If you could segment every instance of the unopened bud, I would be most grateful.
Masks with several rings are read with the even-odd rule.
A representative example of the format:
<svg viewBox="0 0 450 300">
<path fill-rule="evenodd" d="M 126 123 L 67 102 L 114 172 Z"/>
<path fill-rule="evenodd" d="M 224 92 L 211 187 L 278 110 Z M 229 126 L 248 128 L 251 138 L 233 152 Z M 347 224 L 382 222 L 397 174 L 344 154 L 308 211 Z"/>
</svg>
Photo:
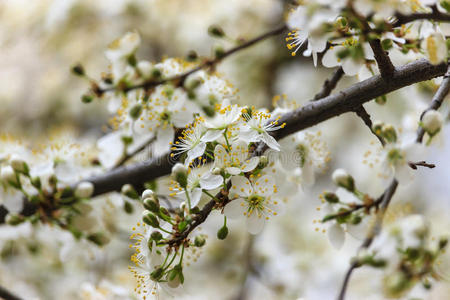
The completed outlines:
<svg viewBox="0 0 450 300">
<path fill-rule="evenodd" d="M 94 190 L 94 186 L 91 182 L 85 181 L 78 184 L 75 190 L 75 196 L 79 198 L 88 198 L 92 195 Z"/>
<path fill-rule="evenodd" d="M 154 281 L 159 281 L 163 275 L 164 273 L 164 269 L 160 267 L 158 268 L 150 274 L 151 279 Z"/>
<path fill-rule="evenodd" d="M 11 166 L 6 166 L 1 168 L 1 171 L 0 175 L 3 182 L 13 185 L 15 187 L 19 185 L 16 174 L 14 170 Z"/>
<path fill-rule="evenodd" d="M 422 119 L 422 126 L 425 131 L 431 136 L 433 136 L 439 132 L 441 128 L 443 123 L 443 119 L 441 114 L 438 111 L 434 110 L 428 110 L 424 115 Z"/>
<path fill-rule="evenodd" d="M 40 177 L 35 177 L 31 178 L 31 183 L 34 187 L 38 189 L 38 190 L 41 189 L 41 185 L 42 186 Z"/>
<path fill-rule="evenodd" d="M 163 237 L 161 233 L 162 232 L 157 231 L 153 231 L 151 235 L 151 239 L 155 241 L 158 241 L 162 239 Z"/>
<path fill-rule="evenodd" d="M 222 28 L 216 25 L 211 25 L 208 29 L 208 33 L 212 36 L 221 38 L 225 36 L 225 34 Z"/>
<path fill-rule="evenodd" d="M 102 246 L 108 243 L 109 242 L 109 238 L 104 234 L 99 232 L 99 233 L 90 234 L 87 238 L 90 241 L 94 243 L 99 246 Z"/>
<path fill-rule="evenodd" d="M 219 168 L 216 167 L 210 172 L 214 175 L 220 175 L 222 170 Z"/>
<path fill-rule="evenodd" d="M 13 226 L 21 224 L 24 220 L 25 219 L 21 216 L 16 214 L 9 213 L 6 217 L 5 220 L 6 223 Z"/>
<path fill-rule="evenodd" d="M 324 194 L 324 198 L 327 202 L 332 203 L 337 203 L 339 202 L 339 198 L 335 193 L 329 192 L 325 192 Z"/>
<path fill-rule="evenodd" d="M 135 104 L 130 110 L 130 112 L 129 112 L 132 119 L 135 120 L 141 115 L 142 111 L 142 105 L 138 104 Z"/>
<path fill-rule="evenodd" d="M 186 58 L 187 61 L 192 61 L 190 62 L 197 60 L 198 56 L 196 52 L 192 50 L 190 50 L 187 55 Z"/>
<path fill-rule="evenodd" d="M 268 157 L 263 155 L 263 157 L 262 155 L 259 159 L 259 163 L 258 167 L 262 169 L 266 167 L 267 166 L 269 162 Z"/>
<path fill-rule="evenodd" d="M 203 236 L 205 235 L 199 235 L 195 237 L 195 239 L 194 243 L 196 247 L 203 247 L 205 245 L 206 241 L 205 237 Z"/>
<path fill-rule="evenodd" d="M 217 234 L 217 238 L 221 240 L 224 240 L 227 236 L 229 232 L 229 231 L 226 225 L 223 226 L 223 227 L 218 230 Z"/>
<path fill-rule="evenodd" d="M 85 75 L 85 71 L 83 66 L 81 64 L 77 64 L 72 67 L 72 71 L 75 75 L 79 76 L 83 76 Z"/>
<path fill-rule="evenodd" d="M 146 198 L 143 200 L 143 204 L 144 208 L 152 212 L 157 213 L 160 211 L 160 206 L 157 200 L 153 197 L 151 198 Z"/>
<path fill-rule="evenodd" d="M 217 46 L 214 50 L 215 57 L 219 59 L 223 58 L 225 56 L 225 52 L 224 48 L 220 47 L 222 46 Z"/>
<path fill-rule="evenodd" d="M 27 164 L 19 155 L 15 154 L 13 154 L 10 159 L 10 163 L 13 169 L 17 172 L 28 174 L 29 172 L 29 168 Z"/>
<path fill-rule="evenodd" d="M 125 200 L 124 203 L 124 207 L 123 205 L 124 211 L 128 214 L 129 214 L 133 213 L 134 209 L 133 205 L 128 201 Z"/>
<path fill-rule="evenodd" d="M 89 95 L 83 95 L 81 99 L 83 103 L 89 103 L 93 101 L 93 96 Z"/>
<path fill-rule="evenodd" d="M 147 210 L 146 209 L 143 213 L 143 222 L 150 226 L 155 228 L 159 228 L 159 223 L 158 218 L 154 214 Z"/>
<path fill-rule="evenodd" d="M 344 188 L 348 190 L 349 191 L 353 192 L 355 188 L 354 181 L 353 177 L 347 173 L 344 169 L 337 169 L 333 172 L 332 177 L 333 181 L 336 185 Z"/>
<path fill-rule="evenodd" d="M 182 164 L 180 163 L 176 163 L 172 169 L 172 174 L 175 180 L 176 181 L 177 181 L 182 188 L 186 188 L 187 184 L 187 175 L 188 169 Z"/>
<path fill-rule="evenodd" d="M 139 197 L 138 193 L 136 191 L 132 185 L 130 184 L 126 184 L 122 186 L 121 193 L 128 197 L 132 199 L 138 199 Z"/>
</svg>

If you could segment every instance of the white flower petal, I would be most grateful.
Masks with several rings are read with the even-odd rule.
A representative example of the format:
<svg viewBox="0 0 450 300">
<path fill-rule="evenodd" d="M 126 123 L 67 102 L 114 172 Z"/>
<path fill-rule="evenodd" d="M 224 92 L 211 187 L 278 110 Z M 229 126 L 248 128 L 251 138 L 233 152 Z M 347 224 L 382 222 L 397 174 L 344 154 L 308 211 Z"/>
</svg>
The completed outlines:
<svg viewBox="0 0 450 300">
<path fill-rule="evenodd" d="M 329 240 L 332 246 L 337 249 L 339 250 L 343 245 L 345 240 L 345 233 L 341 226 L 335 223 L 336 224 L 334 224 L 328 228 L 328 234 Z"/>
<path fill-rule="evenodd" d="M 254 210 L 247 218 L 246 222 L 247 224 L 247 229 L 250 234 L 259 234 L 262 230 L 264 228 L 265 222 L 265 217 Z"/>
<path fill-rule="evenodd" d="M 218 187 L 223 183 L 223 180 L 222 176 L 218 175 L 214 175 L 208 172 L 203 176 L 202 176 L 200 180 L 200 184 L 201 188 L 206 190 L 210 190 L 214 189 Z"/>
<path fill-rule="evenodd" d="M 224 207 L 224 214 L 229 218 L 233 219 L 237 218 L 242 217 L 244 212 L 246 208 L 244 201 L 242 198 L 238 198 L 240 199 L 233 200 Z"/>
<path fill-rule="evenodd" d="M 231 193 L 234 193 L 242 197 L 248 197 L 253 191 L 253 189 L 249 181 L 246 177 L 242 176 L 233 176 L 231 180 L 232 184 L 231 190 Z"/>
<path fill-rule="evenodd" d="M 254 170 L 258 165 L 259 163 L 259 157 L 253 157 L 248 160 L 242 165 L 242 170 L 244 173 L 247 172 Z"/>
</svg>

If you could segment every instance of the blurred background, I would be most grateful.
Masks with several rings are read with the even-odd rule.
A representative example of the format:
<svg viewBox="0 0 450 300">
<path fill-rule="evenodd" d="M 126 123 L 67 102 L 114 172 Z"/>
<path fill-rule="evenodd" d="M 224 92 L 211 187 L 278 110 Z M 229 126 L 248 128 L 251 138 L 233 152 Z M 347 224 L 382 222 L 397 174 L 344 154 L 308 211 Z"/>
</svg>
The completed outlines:
<svg viewBox="0 0 450 300">
<path fill-rule="evenodd" d="M 141 34 L 142 44 L 137 54 L 138 58 L 156 62 L 165 57 L 184 57 L 191 49 L 203 56 L 211 56 L 213 46 L 233 47 L 235 39 L 248 39 L 281 25 L 290 3 L 277 0 L 54 0 L 0 0 L 0 141 L 19 140 L 34 147 L 64 140 L 87 144 L 95 144 L 109 118 L 105 103 L 98 101 L 88 106 L 79 100 L 88 87 L 88 83 L 70 74 L 70 67 L 81 61 L 90 76 L 97 79 L 109 67 L 104 52 L 108 44 L 128 31 L 135 29 Z M 199 258 L 192 257 L 192 265 L 186 269 L 184 291 L 175 299 L 333 299 L 336 295 L 350 261 L 361 241 L 348 236 L 343 249 L 333 249 L 322 230 L 316 231 L 314 220 L 321 219 L 319 193 L 333 188 L 329 175 L 336 168 L 345 168 L 354 176 L 360 189 L 376 197 L 382 193 L 387 183 L 378 179 L 364 155 L 368 150 L 375 152 L 375 139 L 356 115 L 347 114 L 307 130 L 320 137 L 332 159 L 312 189 L 294 190 L 284 215 L 270 221 L 262 234 L 251 238 L 238 222 L 230 222 L 230 236 L 224 241 L 216 240 L 215 235 L 223 220 L 217 212 L 201 228 L 210 237 Z M 140 211 L 130 215 L 113 208 L 121 196 L 112 194 L 95 201 L 95 210 L 101 211 L 105 221 L 116 233 L 108 245 L 102 249 L 85 242 L 75 242 L 70 234 L 48 226 L 33 229 L 28 223 L 16 227 L 0 226 L 0 284 L 27 299 L 133 299 L 133 277 L 127 268 L 131 253 L 128 247 L 131 228 L 140 217 Z M 313 97 L 332 70 L 313 66 L 311 59 L 300 56 L 292 57 L 286 48 L 283 36 L 277 36 L 239 53 L 222 62 L 217 70 L 238 89 L 238 103 L 272 109 L 272 97 L 283 94 L 300 106 Z M 420 169 L 413 184 L 399 189 L 389 210 L 386 223 L 410 214 L 421 213 L 428 218 L 436 236 L 449 233 L 450 191 L 450 146 L 445 142 L 450 136 L 447 125 L 442 131 L 443 139 L 431 146 L 424 160 L 437 165 L 435 169 Z M 386 105 L 371 103 L 365 106 L 375 120 L 382 120 L 407 129 L 415 129 L 420 113 L 416 108 L 429 102 L 436 85 L 432 81 L 421 88 L 409 87 L 389 95 Z M 348 299 L 384 299 L 380 292 L 381 272 L 370 268 L 356 270 L 349 287 Z M 450 292 L 449 258 L 443 260 L 439 273 L 444 278 L 427 293 L 421 286 L 413 290 L 407 299 L 447 299 Z M 208 27 L 213 24 L 221 26 L 229 38 L 218 40 L 208 35 Z M 356 79 L 345 78 L 338 84 L 337 91 L 353 83 Z M 442 110 L 448 115 L 448 102 Z"/>
</svg>

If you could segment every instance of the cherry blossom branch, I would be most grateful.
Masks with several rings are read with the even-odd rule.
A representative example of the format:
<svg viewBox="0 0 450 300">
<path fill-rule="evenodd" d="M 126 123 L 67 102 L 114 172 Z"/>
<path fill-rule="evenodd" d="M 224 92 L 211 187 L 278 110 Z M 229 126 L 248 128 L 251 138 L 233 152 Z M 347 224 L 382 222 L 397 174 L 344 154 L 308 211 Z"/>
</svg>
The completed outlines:
<svg viewBox="0 0 450 300">
<path fill-rule="evenodd" d="M 272 132 L 277 140 L 296 132 L 313 126 L 347 112 L 352 112 L 363 104 L 378 97 L 412 84 L 444 75 L 447 69 L 447 64 L 432 65 L 426 59 L 421 59 L 398 68 L 394 72 L 392 78 L 388 81 L 377 75 L 349 87 L 339 92 L 316 101 L 311 102 L 306 105 L 291 112 L 285 114 L 279 119 L 280 124 L 285 122 L 286 126 L 282 129 Z M 170 174 L 172 166 L 175 162 L 170 154 L 137 163 L 119 167 L 103 174 L 82 180 L 92 182 L 94 186 L 93 197 L 113 191 L 119 191 L 124 184 L 130 184 L 136 187 L 140 187 L 146 182 Z M 4 223 L 5 209 L 0 207 L 0 223 Z M 33 208 L 27 207 L 27 215 L 33 214 Z M 209 214 L 208 209 L 203 212 Z M 78 183 L 72 186 L 76 187 Z"/>
<path fill-rule="evenodd" d="M 235 53 L 250 47 L 270 37 L 278 35 L 285 31 L 287 28 L 286 24 L 280 27 L 263 34 L 226 51 L 219 56 L 217 56 L 214 58 L 205 59 L 201 64 L 194 68 L 184 73 L 171 77 L 163 79 L 158 80 L 150 79 L 138 85 L 128 86 L 121 89 L 122 91 L 127 92 L 131 90 L 138 89 L 147 89 L 170 82 L 174 83 L 179 86 L 183 84 L 183 83 L 189 75 L 193 74 L 203 69 L 209 68 L 213 67 L 227 57 Z M 103 89 L 99 88 L 98 87 L 95 91 L 96 94 L 101 95 L 106 92 L 111 91 L 117 90 L 119 88 L 114 86 Z"/>
<path fill-rule="evenodd" d="M 0 287 L 0 298 L 6 300 L 21 300 L 23 299 L 13 294 L 6 289 L 1 286 Z"/>
<path fill-rule="evenodd" d="M 387 52 L 382 48 L 381 44 L 380 39 L 369 39 L 369 44 L 374 54 L 374 57 L 377 63 L 378 67 L 379 70 L 382 77 L 387 80 L 391 77 L 393 73 L 395 68 L 390 59 Z"/>
<path fill-rule="evenodd" d="M 361 106 L 355 109 L 355 113 L 362 119 L 365 124 L 369 129 L 377 138 L 384 147 L 385 143 L 385 142 L 383 138 L 374 131 L 372 122 L 371 117 L 369 114 L 362 105 Z"/>
</svg>

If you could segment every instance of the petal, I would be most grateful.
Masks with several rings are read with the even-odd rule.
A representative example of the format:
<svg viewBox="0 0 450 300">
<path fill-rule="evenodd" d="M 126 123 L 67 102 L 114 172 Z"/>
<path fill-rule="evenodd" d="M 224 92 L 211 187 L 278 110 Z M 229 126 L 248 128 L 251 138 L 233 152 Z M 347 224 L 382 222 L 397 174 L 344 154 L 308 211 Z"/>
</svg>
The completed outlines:
<svg viewBox="0 0 450 300">
<path fill-rule="evenodd" d="M 240 169 L 236 167 L 227 167 L 226 170 L 229 174 L 234 175 L 238 175 L 242 172 L 241 169 Z"/>
<path fill-rule="evenodd" d="M 244 173 L 247 172 L 251 171 L 255 169 L 259 163 L 259 157 L 253 157 L 248 160 L 242 165 L 242 170 Z"/>
<path fill-rule="evenodd" d="M 231 192 L 236 194 L 242 197 L 247 197 L 252 193 L 253 189 L 249 181 L 246 177 L 242 176 L 233 176 L 231 180 L 232 183 Z"/>
<path fill-rule="evenodd" d="M 202 190 L 199 188 L 195 188 L 191 193 L 190 197 L 191 203 L 191 208 L 197 206 L 200 201 L 202 194 Z"/>
<path fill-rule="evenodd" d="M 351 58 L 346 58 L 342 64 L 343 69 L 346 75 L 351 76 L 357 75 L 360 69 L 361 69 L 362 65 L 359 61 L 355 61 L 355 60 Z"/>
<path fill-rule="evenodd" d="M 192 149 L 188 151 L 187 157 L 185 163 L 185 164 L 189 164 L 192 160 L 200 156 L 204 153 L 206 147 L 206 143 L 202 142 L 200 143 Z"/>
<path fill-rule="evenodd" d="M 267 145 L 268 146 L 272 149 L 279 151 L 280 149 L 280 147 L 278 143 L 275 139 L 275 138 L 268 134 L 269 133 L 264 132 L 261 136 L 261 140 L 263 140 Z"/>
<path fill-rule="evenodd" d="M 324 55 L 322 59 L 322 62 L 323 66 L 330 68 L 340 65 L 340 63 L 338 60 L 337 55 L 336 55 L 339 50 L 343 48 L 344 47 L 337 46 L 328 50 Z"/>
<path fill-rule="evenodd" d="M 328 228 L 328 234 L 329 240 L 332 246 L 338 250 L 343 246 L 345 239 L 345 233 L 341 226 L 335 223 L 336 224 L 334 224 Z"/>
<path fill-rule="evenodd" d="M 156 156 L 160 156 L 170 151 L 170 144 L 173 140 L 174 138 L 175 132 L 172 126 L 167 125 L 164 129 L 164 127 L 158 129 L 157 134 L 156 140 L 154 144 L 154 149 Z"/>
<path fill-rule="evenodd" d="M 214 166 L 221 168 L 225 165 L 225 160 L 229 161 L 230 159 L 229 155 L 225 149 L 221 144 L 219 144 L 215 147 L 214 152 Z"/>
<path fill-rule="evenodd" d="M 254 187 L 257 194 L 264 196 L 269 196 L 273 194 L 274 193 L 275 185 L 275 180 L 270 176 L 267 175 L 260 177 L 255 183 Z"/>
<path fill-rule="evenodd" d="M 223 130 L 216 130 L 210 129 L 202 136 L 201 140 L 204 142 L 209 142 L 217 140 L 222 134 L 225 131 Z"/>
<path fill-rule="evenodd" d="M 240 199 L 233 200 L 224 207 L 224 214 L 229 218 L 233 219 L 238 218 L 244 216 L 244 213 L 246 209 L 244 200 L 242 198 L 238 198 Z"/>
<path fill-rule="evenodd" d="M 247 224 L 247 229 L 250 234 L 257 234 L 261 232 L 264 227 L 265 223 L 265 217 L 261 214 L 259 212 L 253 211 L 247 218 L 246 222 Z"/>
<path fill-rule="evenodd" d="M 223 179 L 222 176 L 218 175 L 214 175 L 209 172 L 202 176 L 200 180 L 200 184 L 201 188 L 206 190 L 210 190 L 214 189 L 218 187 L 223 183 Z"/>
</svg>

